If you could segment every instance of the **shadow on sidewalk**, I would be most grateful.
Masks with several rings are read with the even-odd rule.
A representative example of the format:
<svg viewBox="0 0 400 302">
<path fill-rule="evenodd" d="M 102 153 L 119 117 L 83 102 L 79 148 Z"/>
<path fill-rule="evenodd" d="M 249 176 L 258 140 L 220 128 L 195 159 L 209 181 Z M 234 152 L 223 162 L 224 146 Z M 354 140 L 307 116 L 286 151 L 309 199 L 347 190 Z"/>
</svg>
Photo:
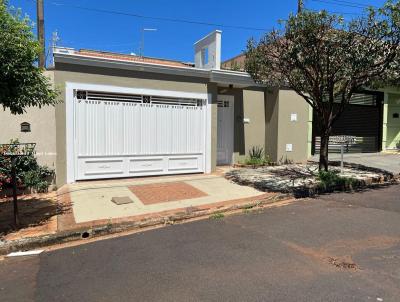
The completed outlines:
<svg viewBox="0 0 400 302">
<path fill-rule="evenodd" d="M 20 221 L 20 225 L 16 228 L 13 224 L 13 202 L 11 198 L 0 199 L 0 238 L 14 232 L 17 232 L 24 229 L 38 227 L 47 225 L 53 217 L 68 211 L 68 207 L 64 206 L 58 204 L 56 199 L 55 194 L 48 193 L 48 194 L 27 195 L 19 197 L 18 204 Z"/>
</svg>

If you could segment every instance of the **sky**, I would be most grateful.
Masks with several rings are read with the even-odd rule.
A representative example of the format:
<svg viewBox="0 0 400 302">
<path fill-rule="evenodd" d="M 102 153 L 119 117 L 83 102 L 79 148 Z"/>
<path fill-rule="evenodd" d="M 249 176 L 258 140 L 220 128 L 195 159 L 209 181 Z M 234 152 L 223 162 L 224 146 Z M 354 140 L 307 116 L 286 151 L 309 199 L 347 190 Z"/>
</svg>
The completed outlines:
<svg viewBox="0 0 400 302">
<path fill-rule="evenodd" d="M 245 49 L 247 40 L 252 37 L 258 39 L 268 30 L 277 26 L 279 20 L 284 20 L 291 13 L 295 13 L 297 9 L 297 0 L 181 0 L 44 0 L 45 20 L 46 46 L 50 45 L 53 31 L 57 31 L 60 39 L 58 45 L 77 49 L 81 48 L 126 53 L 139 53 L 142 39 L 142 29 L 156 29 L 156 31 L 145 31 L 144 36 L 144 47 L 143 54 L 147 56 L 193 62 L 194 60 L 193 44 L 211 31 L 218 29 L 222 30 L 222 59 L 226 60 L 239 54 Z M 362 12 L 365 5 L 381 6 L 385 0 L 305 0 L 305 8 L 313 10 L 325 9 L 332 12 L 341 12 L 345 18 L 357 17 Z M 36 0 L 9 0 L 9 5 L 19 8 L 36 23 Z M 164 19 L 185 20 L 190 22 L 169 21 Z M 160 18 L 165 20 L 146 18 L 143 16 Z"/>
</svg>

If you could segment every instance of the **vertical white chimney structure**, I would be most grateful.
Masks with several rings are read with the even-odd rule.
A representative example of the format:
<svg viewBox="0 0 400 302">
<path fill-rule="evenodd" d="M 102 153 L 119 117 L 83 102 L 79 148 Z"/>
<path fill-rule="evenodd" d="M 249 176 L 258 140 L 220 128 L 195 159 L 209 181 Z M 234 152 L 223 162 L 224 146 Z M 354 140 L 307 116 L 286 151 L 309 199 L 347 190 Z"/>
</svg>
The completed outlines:
<svg viewBox="0 0 400 302">
<path fill-rule="evenodd" d="M 221 66 L 221 35 L 222 31 L 218 30 L 214 30 L 216 31 L 212 32 L 198 41 L 194 44 L 195 54 L 195 67 L 203 69 L 215 69 L 219 70 Z"/>
</svg>

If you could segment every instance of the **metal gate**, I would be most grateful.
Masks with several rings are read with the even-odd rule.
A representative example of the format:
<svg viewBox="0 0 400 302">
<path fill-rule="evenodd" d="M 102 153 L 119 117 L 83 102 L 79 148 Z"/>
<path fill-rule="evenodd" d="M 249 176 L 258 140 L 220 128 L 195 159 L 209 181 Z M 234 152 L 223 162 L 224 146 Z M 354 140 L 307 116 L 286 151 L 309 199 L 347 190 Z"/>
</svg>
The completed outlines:
<svg viewBox="0 0 400 302">
<path fill-rule="evenodd" d="M 355 94 L 343 113 L 335 123 L 332 132 L 332 136 L 343 135 L 355 136 L 356 140 L 354 143 L 346 145 L 345 152 L 350 153 L 357 153 L 378 152 L 382 150 L 382 129 L 383 107 L 383 93 L 375 92 L 368 92 L 364 93 Z M 313 138 L 312 153 L 314 154 L 319 153 L 320 145 L 320 130 L 317 121 L 316 113 L 314 111 L 313 122 Z M 340 152 L 340 145 L 329 144 L 329 153 L 335 153 Z M 339 104 L 335 104 L 335 106 L 339 106 Z"/>
<path fill-rule="evenodd" d="M 76 180 L 171 174 L 204 172 L 205 118 L 205 100 L 174 98 L 144 95 L 135 95 L 88 91 L 76 91 L 75 101 L 75 145 L 75 176 Z"/>
</svg>

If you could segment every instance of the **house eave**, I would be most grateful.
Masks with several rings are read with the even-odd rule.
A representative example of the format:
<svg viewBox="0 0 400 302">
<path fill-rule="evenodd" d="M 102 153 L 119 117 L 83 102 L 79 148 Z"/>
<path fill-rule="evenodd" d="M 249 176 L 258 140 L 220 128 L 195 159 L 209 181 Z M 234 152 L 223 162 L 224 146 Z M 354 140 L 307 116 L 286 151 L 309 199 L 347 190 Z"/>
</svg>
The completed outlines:
<svg viewBox="0 0 400 302">
<path fill-rule="evenodd" d="M 186 67 L 175 67 L 156 64 L 144 62 L 127 61 L 115 59 L 103 58 L 87 56 L 55 53 L 54 58 L 55 64 L 57 70 L 57 63 L 72 64 L 77 65 L 98 67 L 118 69 L 139 71 L 157 73 L 175 75 L 196 77 L 205 78 L 209 78 L 209 71 L 194 68 Z"/>
<path fill-rule="evenodd" d="M 240 88 L 248 87 L 263 86 L 263 85 L 256 84 L 249 74 L 245 72 L 241 72 L 225 70 L 211 70 L 210 79 L 210 81 L 215 83 L 229 85 L 233 85 L 237 87 L 242 87 Z"/>
</svg>

